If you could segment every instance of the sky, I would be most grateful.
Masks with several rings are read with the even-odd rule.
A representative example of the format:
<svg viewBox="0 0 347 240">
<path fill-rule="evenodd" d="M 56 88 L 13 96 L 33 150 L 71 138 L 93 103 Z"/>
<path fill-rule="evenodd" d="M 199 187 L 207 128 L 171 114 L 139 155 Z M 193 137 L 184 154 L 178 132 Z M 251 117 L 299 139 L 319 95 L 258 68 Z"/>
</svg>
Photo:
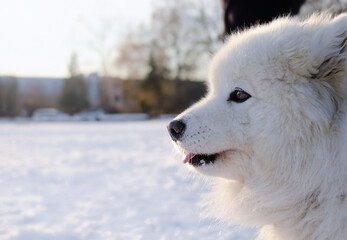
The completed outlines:
<svg viewBox="0 0 347 240">
<path fill-rule="evenodd" d="M 149 23 L 151 14 L 152 0 L 35 0 L 0 0 L 0 75 L 27 76 L 64 77 L 68 75 L 67 67 L 72 54 L 77 53 L 81 73 L 85 74 L 100 71 L 100 53 L 94 48 L 102 48 L 103 55 L 107 52 L 109 59 L 116 54 L 115 49 L 127 32 L 139 25 Z M 117 76 L 117 70 L 113 70 L 112 74 Z"/>
</svg>

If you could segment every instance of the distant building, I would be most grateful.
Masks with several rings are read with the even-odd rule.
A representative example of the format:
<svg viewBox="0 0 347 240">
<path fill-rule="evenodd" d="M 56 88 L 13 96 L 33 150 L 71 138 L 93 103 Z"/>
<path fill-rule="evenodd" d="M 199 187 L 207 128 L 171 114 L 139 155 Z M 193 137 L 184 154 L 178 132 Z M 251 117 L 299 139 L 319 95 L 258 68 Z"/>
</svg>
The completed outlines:
<svg viewBox="0 0 347 240">
<path fill-rule="evenodd" d="M 25 77 L 0 76 L 0 82 L 4 82 L 12 80 L 16 80 L 19 93 L 22 94 L 32 94 L 30 93 L 36 94 L 40 94 L 48 96 L 55 97 L 59 96 L 61 90 L 64 82 L 64 78 L 45 78 Z"/>
<path fill-rule="evenodd" d="M 88 99 L 90 104 L 90 107 L 93 108 L 98 108 L 100 105 L 100 77 L 95 73 L 94 73 L 84 77 L 85 83 L 86 81 Z"/>
<path fill-rule="evenodd" d="M 62 78 L 45 78 L 25 77 L 16 77 L 17 84 L 18 86 L 18 90 L 20 94 L 39 94 L 50 97 L 56 99 L 60 96 L 62 87 L 64 83 L 64 79 Z"/>
<path fill-rule="evenodd" d="M 124 108 L 124 98 L 122 82 L 123 82 L 120 78 L 114 77 L 105 77 L 101 78 L 101 82 L 102 104 L 105 110 L 109 112 L 118 112 L 123 110 Z"/>
<path fill-rule="evenodd" d="M 53 78 L 31 77 L 18 77 L 4 76 L 0 76 L 0 82 L 9 81 L 15 79 L 17 83 L 18 92 L 21 97 L 23 101 L 34 98 L 40 98 L 40 102 L 44 101 L 44 107 L 58 107 L 58 100 L 62 90 L 64 84 L 65 78 Z M 100 84 L 101 78 L 95 73 L 89 75 L 84 77 L 86 83 L 88 98 L 91 108 L 96 108 L 100 107 Z M 113 85 L 112 90 L 113 91 L 114 86 Z"/>
</svg>

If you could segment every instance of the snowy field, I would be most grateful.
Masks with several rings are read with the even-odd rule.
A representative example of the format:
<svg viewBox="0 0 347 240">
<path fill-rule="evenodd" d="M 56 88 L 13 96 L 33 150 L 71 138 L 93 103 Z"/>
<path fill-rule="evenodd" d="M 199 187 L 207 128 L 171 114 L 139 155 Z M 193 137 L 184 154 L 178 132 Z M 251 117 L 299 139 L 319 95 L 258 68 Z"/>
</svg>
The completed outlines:
<svg viewBox="0 0 347 240">
<path fill-rule="evenodd" d="M 99 123 L 95 122 L 55 123 L 0 123 L 0 239 L 30 240 L 119 239 L 129 240 L 146 239 L 150 240 L 163 239 L 183 240 L 198 239 L 220 239 L 243 240 L 253 239 L 255 231 L 249 228 L 244 228 L 218 223 L 209 219 L 203 219 L 198 204 L 202 194 L 209 189 L 200 177 L 193 174 L 181 163 L 181 158 L 174 150 L 165 127 L 168 120 L 155 120 L 157 121 Z"/>
</svg>

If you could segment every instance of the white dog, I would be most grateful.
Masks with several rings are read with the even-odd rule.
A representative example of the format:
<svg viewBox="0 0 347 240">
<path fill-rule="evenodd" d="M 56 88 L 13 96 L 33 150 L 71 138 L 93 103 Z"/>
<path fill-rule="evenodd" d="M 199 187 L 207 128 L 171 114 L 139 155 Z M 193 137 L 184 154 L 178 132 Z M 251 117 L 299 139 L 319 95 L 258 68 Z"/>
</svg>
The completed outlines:
<svg viewBox="0 0 347 240">
<path fill-rule="evenodd" d="M 202 174 L 214 177 L 215 185 L 208 202 L 212 213 L 218 218 L 261 227 L 258 239 L 323 240 L 340 240 L 347 239 L 347 13 L 334 18 L 324 15 L 315 15 L 304 21 L 288 18 L 281 18 L 267 25 L 259 26 L 233 35 L 215 56 L 210 64 L 209 79 L 209 93 L 205 98 L 178 116 L 168 127 L 171 137 L 186 156 L 184 161 Z"/>
</svg>

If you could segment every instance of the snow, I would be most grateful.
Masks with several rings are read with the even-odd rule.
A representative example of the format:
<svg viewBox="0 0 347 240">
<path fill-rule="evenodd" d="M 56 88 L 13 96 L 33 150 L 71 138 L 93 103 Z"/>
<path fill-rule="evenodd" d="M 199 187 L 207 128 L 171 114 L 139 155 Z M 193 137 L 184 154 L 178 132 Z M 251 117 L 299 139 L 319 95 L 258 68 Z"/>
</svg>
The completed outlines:
<svg viewBox="0 0 347 240">
<path fill-rule="evenodd" d="M 167 120 L 123 122 L 40 122 L 0 122 L 0 239 L 28 240 L 113 239 L 222 239 L 245 240 L 254 239 L 255 229 L 247 228 L 218 223 L 210 219 L 202 219 L 199 202 L 208 187 L 199 176 L 192 174 L 182 163 L 182 156 L 177 155 L 166 131 Z"/>
</svg>

